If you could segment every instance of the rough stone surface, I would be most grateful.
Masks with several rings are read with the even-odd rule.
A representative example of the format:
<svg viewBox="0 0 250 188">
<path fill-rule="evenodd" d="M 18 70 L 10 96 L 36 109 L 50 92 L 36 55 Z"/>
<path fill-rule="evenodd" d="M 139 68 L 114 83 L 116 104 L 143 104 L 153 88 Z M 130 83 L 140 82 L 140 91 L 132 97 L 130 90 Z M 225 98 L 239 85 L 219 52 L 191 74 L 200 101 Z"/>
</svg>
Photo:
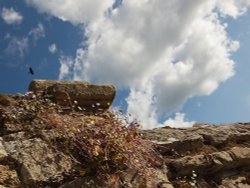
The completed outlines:
<svg viewBox="0 0 250 188">
<path fill-rule="evenodd" d="M 16 188 L 20 187 L 20 182 L 16 171 L 12 169 L 10 169 L 10 167 L 2 165 L 0 165 L 0 188 L 3 187 L 7 187 Z"/>
<path fill-rule="evenodd" d="M 76 178 L 75 180 L 66 183 L 59 187 L 62 188 L 93 188 L 110 188 L 110 187 L 114 188 L 118 188 L 120 186 L 116 183 L 118 182 L 112 182 L 112 179 L 109 179 L 106 183 L 101 185 L 97 184 L 97 182 L 99 181 L 92 177 L 82 177 L 80 178 Z"/>
<path fill-rule="evenodd" d="M 193 136 L 191 137 L 186 137 L 182 139 L 169 138 L 167 141 L 152 141 L 157 145 L 160 152 L 162 154 L 169 152 L 170 150 L 174 148 L 176 152 L 187 151 L 197 151 L 201 148 L 202 148 L 204 144 L 203 145 L 204 140 L 202 136 Z"/>
<path fill-rule="evenodd" d="M 173 187 L 167 176 L 167 173 L 166 168 L 164 165 L 163 169 L 151 169 L 150 174 L 148 174 L 148 178 L 145 179 L 139 176 L 136 170 L 132 169 L 130 169 L 124 173 L 123 177 L 122 178 L 126 184 L 126 186 L 136 188 L 144 187 L 147 188 L 155 187 L 168 188 L 173 188 Z"/>
<path fill-rule="evenodd" d="M 99 85 L 91 84 L 87 82 L 77 81 L 61 81 L 39 80 L 34 80 L 30 83 L 29 90 L 35 93 L 43 92 L 52 96 L 52 100 L 58 104 L 66 108 L 71 108 L 75 106 L 76 109 L 90 111 L 107 110 L 111 105 L 114 99 L 116 92 L 114 86 L 110 85 Z"/>
<path fill-rule="evenodd" d="M 8 94 L 0 94 L 0 106 L 4 106 L 2 107 L 7 106 L 9 106 L 13 104 L 14 103 L 15 103 L 14 99 L 13 98 L 14 95 Z"/>
<path fill-rule="evenodd" d="M 244 175 L 245 174 L 241 174 L 239 175 L 231 176 L 230 178 L 230 174 L 228 177 L 226 177 L 222 180 L 221 185 L 218 186 L 218 188 L 236 188 L 234 187 L 243 188 L 249 188 L 250 186 L 247 182 L 246 177 L 250 177 L 250 176 L 246 176 L 246 174 Z"/>
<path fill-rule="evenodd" d="M 28 91 L 32 91 L 37 94 L 37 93 L 47 91 L 47 89 L 55 84 L 59 83 L 72 84 L 72 83 L 79 84 L 90 84 L 89 82 L 79 81 L 75 81 L 59 80 L 34 80 L 29 84 Z"/>
<path fill-rule="evenodd" d="M 38 139 L 34 139 L 5 142 L 5 147 L 7 152 L 11 158 L 15 160 L 21 177 L 22 183 L 28 186 L 34 186 L 53 183 L 54 182 L 60 182 L 71 173 L 72 173 L 75 165 L 73 161 L 69 156 L 65 156 L 63 153 L 53 150 L 44 142 L 40 139 L 36 138 Z"/>
<path fill-rule="evenodd" d="M 71 108 L 88 108 L 94 111 L 98 108 L 107 109 L 112 102 L 115 94 L 115 87 L 93 85 L 87 82 L 57 81 L 45 81 L 40 80 L 31 82 L 29 90 L 38 93 L 43 93 L 40 99 L 27 96 L 11 95 L 0 95 L 0 187 L 19 187 L 23 188 L 30 187 L 38 188 L 42 187 L 51 188 L 57 187 L 64 188 L 86 187 L 107 188 L 111 187 L 116 188 L 124 187 L 133 188 L 196 188 L 250 188 L 250 123 L 238 123 L 222 126 L 218 126 L 206 124 L 197 124 L 191 128 L 183 129 L 175 129 L 166 127 L 150 130 L 140 130 L 138 135 L 149 143 L 154 143 L 155 149 L 160 152 L 154 152 L 154 165 L 145 167 L 152 172 L 148 176 L 140 176 L 137 169 L 129 169 L 123 170 L 117 174 L 108 173 L 108 180 L 100 181 L 95 174 L 91 174 L 87 165 L 78 158 L 74 158 L 65 151 L 65 145 L 50 145 L 55 140 L 59 142 L 66 135 L 64 129 L 56 133 L 55 129 L 65 124 L 74 130 L 74 125 L 84 122 L 90 127 L 93 118 L 105 118 L 98 113 L 88 114 L 76 111 Z M 33 105 L 39 102 L 50 107 L 40 108 L 28 108 L 31 101 Z M 59 106 L 47 101 L 45 95 L 50 96 Z M 61 111 L 61 106 L 70 108 L 70 112 Z M 53 111 L 49 105 L 56 106 Z M 51 115 L 50 111 L 56 113 Z M 148 158 L 150 164 L 152 159 Z M 92 143 L 91 138 L 88 143 Z"/>
<path fill-rule="evenodd" d="M 0 161 L 2 161 L 6 159 L 8 155 L 3 145 L 3 140 L 0 136 Z"/>
<path fill-rule="evenodd" d="M 208 125 L 195 125 L 194 127 L 185 129 L 176 129 L 168 127 L 160 128 L 151 130 L 141 131 L 142 137 L 161 143 L 169 143 L 169 145 L 176 149 L 175 142 L 192 142 L 192 140 L 198 139 L 199 144 L 201 144 L 200 141 L 202 141 L 204 145 L 212 146 L 218 149 L 226 146 L 231 143 L 242 143 L 250 146 L 249 140 L 250 136 L 250 124 L 240 124 L 237 123 L 233 125 L 220 126 Z M 183 147 L 180 149 L 183 151 L 185 150 L 189 152 L 191 148 L 195 150 L 204 148 L 200 145 L 198 148 L 197 144 L 192 144 L 197 148 Z"/>
<path fill-rule="evenodd" d="M 223 188 L 228 187 L 232 188 L 237 187 L 250 187 L 250 123 L 236 123 L 236 124 L 221 126 L 196 124 L 193 128 L 181 129 L 177 129 L 166 127 L 150 130 L 145 130 L 140 132 L 141 136 L 146 139 L 152 140 L 156 145 L 156 147 L 163 156 L 168 169 L 168 176 L 173 186 L 178 188 L 205 187 L 218 187 Z"/>
<path fill-rule="evenodd" d="M 1 132 L 0 135 L 5 135 L 6 133 L 11 134 L 9 133 L 14 133 L 22 131 L 24 128 L 25 127 L 17 124 L 11 123 L 3 123 L 0 127 Z"/>
<path fill-rule="evenodd" d="M 191 175 L 193 170 L 194 171 L 200 174 L 205 175 L 217 173 L 221 171 L 231 169 L 231 170 L 236 169 L 240 167 L 248 166 L 250 169 L 250 148 L 243 148 L 235 147 L 228 151 L 226 151 L 218 152 L 206 155 L 199 155 L 192 157 L 189 156 L 178 159 L 173 161 L 168 165 L 172 167 L 175 176 L 184 176 Z"/>
<path fill-rule="evenodd" d="M 135 170 L 131 169 L 130 169 L 123 173 L 123 175 L 119 177 L 124 183 L 124 187 L 135 188 L 142 188 L 140 187 L 147 188 L 157 187 L 166 188 L 173 188 L 172 183 L 168 180 L 166 171 L 164 170 L 158 170 L 152 169 L 151 176 L 146 179 L 140 177 Z M 92 187 L 99 188 L 110 188 L 110 187 L 114 188 L 118 188 L 120 187 L 118 182 L 115 176 L 111 176 L 107 181 L 106 184 L 99 185 L 95 182 L 99 182 L 95 178 L 85 177 L 76 178 L 76 179 L 70 182 L 64 184 L 59 188 L 73 188 L 77 187 L 84 188 L 94 188 Z M 151 177 L 154 176 L 154 178 Z"/>
</svg>

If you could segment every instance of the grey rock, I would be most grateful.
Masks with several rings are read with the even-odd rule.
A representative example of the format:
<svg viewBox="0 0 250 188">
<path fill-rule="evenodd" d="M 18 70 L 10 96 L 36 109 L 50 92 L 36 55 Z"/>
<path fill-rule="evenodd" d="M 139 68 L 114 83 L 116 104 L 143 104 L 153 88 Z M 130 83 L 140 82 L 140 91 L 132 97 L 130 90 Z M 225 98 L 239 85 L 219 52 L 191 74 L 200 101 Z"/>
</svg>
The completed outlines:
<svg viewBox="0 0 250 188">
<path fill-rule="evenodd" d="M 187 152 L 191 148 L 183 145 L 187 144 L 189 141 L 191 145 L 194 145 L 194 150 L 203 148 L 200 142 L 202 141 L 204 145 L 208 145 L 213 146 L 219 148 L 223 147 L 232 142 L 235 143 L 242 143 L 242 142 L 250 144 L 250 124 L 235 124 L 231 125 L 219 126 L 210 125 L 200 126 L 202 125 L 197 125 L 191 128 L 183 129 L 176 129 L 168 127 L 158 128 L 151 130 L 144 130 L 140 132 L 143 138 L 148 139 L 153 141 L 157 144 L 158 141 L 159 145 L 166 144 L 172 144 L 172 147 L 178 150 L 178 142 L 180 142 L 183 147 L 182 148 L 183 151 L 185 151 L 185 147 Z M 197 146 L 195 146 L 195 140 L 197 140 Z M 177 144 L 177 146 L 174 145 Z"/>
<path fill-rule="evenodd" d="M 174 149 L 174 150 L 178 152 L 191 151 L 197 151 L 204 146 L 203 145 L 204 140 L 202 136 L 196 135 L 191 137 L 186 137 L 182 139 L 169 138 L 167 141 L 153 141 L 158 147 L 158 151 L 159 149 L 160 153 L 164 155 L 164 153 L 168 152 Z"/>
<path fill-rule="evenodd" d="M 173 188 L 173 187 L 167 176 L 167 172 L 166 167 L 165 167 L 161 169 L 157 169 L 149 168 L 148 171 L 148 177 L 151 177 L 146 179 L 138 175 L 137 171 L 133 169 L 129 169 L 123 173 L 123 174 L 122 178 L 128 187 L 135 188 L 145 187 L 146 188 L 156 187 L 167 188 Z"/>
<path fill-rule="evenodd" d="M 43 92 L 48 90 L 48 88 L 58 83 L 73 84 L 71 83 L 79 84 L 77 83 L 82 84 L 89 84 L 89 82 L 80 81 L 76 81 L 60 80 L 34 80 L 32 81 L 31 81 L 28 87 L 28 91 L 31 91 L 35 93 L 36 94 L 40 93 L 38 92 Z"/>
<path fill-rule="evenodd" d="M 7 152 L 12 159 L 14 159 L 19 167 L 20 176 L 23 183 L 28 186 L 33 186 L 46 183 L 59 182 L 63 180 L 68 174 L 72 172 L 75 165 L 74 161 L 69 157 L 60 152 L 50 148 L 50 146 L 40 139 L 36 139 L 24 140 L 5 142 L 5 147 Z"/>
<path fill-rule="evenodd" d="M 223 170 L 232 170 L 239 167 L 243 166 L 247 166 L 250 167 L 250 148 L 243 148 L 235 147 L 230 150 L 226 151 L 211 153 L 213 154 L 203 155 L 189 156 L 177 159 L 172 161 L 169 165 L 172 169 L 172 175 L 177 176 L 182 176 L 191 175 L 193 171 L 197 172 L 199 174 L 205 175 L 217 173 Z"/>
</svg>

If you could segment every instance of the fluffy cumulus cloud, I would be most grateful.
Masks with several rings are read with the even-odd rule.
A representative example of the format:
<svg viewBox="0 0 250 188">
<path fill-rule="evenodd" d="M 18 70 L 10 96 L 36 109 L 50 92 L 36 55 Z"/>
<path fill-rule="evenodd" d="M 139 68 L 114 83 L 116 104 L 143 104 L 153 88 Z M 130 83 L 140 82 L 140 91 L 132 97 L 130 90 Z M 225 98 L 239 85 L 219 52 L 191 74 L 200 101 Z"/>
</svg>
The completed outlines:
<svg viewBox="0 0 250 188">
<path fill-rule="evenodd" d="M 250 1 L 246 0 L 185 0 L 170 0 L 166 1 L 156 0 L 124 0 L 120 6 L 111 9 L 114 1 L 85 1 L 79 1 L 72 3 L 66 0 L 59 4 L 60 0 L 50 1 L 26 0 L 31 5 L 37 7 L 39 11 L 46 12 L 75 24 L 86 23 L 87 48 L 81 48 L 77 50 L 75 59 L 62 63 L 61 76 L 70 76 L 74 79 L 84 79 L 104 83 L 113 83 L 120 89 L 128 89 L 130 93 L 126 100 L 128 104 L 128 112 L 135 116 L 147 128 L 167 125 L 176 126 L 190 126 L 190 122 L 186 124 L 184 114 L 177 113 L 175 118 L 159 122 L 159 117 L 167 117 L 171 114 L 180 111 L 184 103 L 193 96 L 208 96 L 223 82 L 234 75 L 234 61 L 230 59 L 231 53 L 239 48 L 239 43 L 229 38 L 226 31 L 227 24 L 222 22 L 220 18 L 226 16 L 236 19 L 247 11 Z M 76 7 L 80 7 L 81 11 Z"/>
<path fill-rule="evenodd" d="M 175 116 L 175 118 L 170 118 L 165 121 L 162 125 L 158 125 L 160 126 L 164 126 L 166 125 L 171 127 L 180 128 L 187 128 L 192 127 L 195 122 L 193 121 L 190 122 L 185 120 L 185 114 L 181 113 L 176 113 Z"/>
<path fill-rule="evenodd" d="M 57 47 L 55 43 L 51 44 L 48 48 L 48 49 L 51 54 L 55 54 L 57 51 Z"/>
<path fill-rule="evenodd" d="M 11 24 L 20 24 L 22 22 L 23 18 L 23 16 L 12 8 L 8 8 L 10 9 L 4 7 L 3 9 L 2 7 L 1 15 L 2 19 L 6 22 L 4 23 Z"/>
<path fill-rule="evenodd" d="M 39 12 L 43 13 L 47 13 L 51 15 L 55 16 L 65 21 L 69 21 L 75 24 L 88 22 L 104 15 L 104 14 L 114 1 L 115 0 L 60 0 L 52 0 L 54 1 L 48 0 L 25 0 L 28 5 L 32 6 L 37 8 Z"/>
<path fill-rule="evenodd" d="M 218 7 L 220 10 L 220 11 L 222 14 L 232 16 L 234 18 L 236 18 L 240 16 L 246 12 L 250 4 L 250 0 L 218 0 Z"/>
<path fill-rule="evenodd" d="M 72 76 L 71 75 L 73 71 L 72 69 L 74 62 L 73 58 L 68 56 L 61 56 L 59 60 L 60 62 L 60 70 L 59 79 L 70 79 Z"/>
</svg>

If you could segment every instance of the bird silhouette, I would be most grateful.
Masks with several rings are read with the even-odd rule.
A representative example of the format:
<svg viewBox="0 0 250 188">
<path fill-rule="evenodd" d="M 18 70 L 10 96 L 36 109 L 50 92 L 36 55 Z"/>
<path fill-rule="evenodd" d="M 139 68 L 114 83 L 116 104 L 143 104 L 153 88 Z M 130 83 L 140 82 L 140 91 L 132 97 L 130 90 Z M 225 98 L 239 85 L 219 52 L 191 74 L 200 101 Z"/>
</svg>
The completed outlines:
<svg viewBox="0 0 250 188">
<path fill-rule="evenodd" d="M 34 75 L 34 72 L 32 68 L 30 66 L 29 68 L 29 72 L 28 73 L 32 75 Z"/>
</svg>

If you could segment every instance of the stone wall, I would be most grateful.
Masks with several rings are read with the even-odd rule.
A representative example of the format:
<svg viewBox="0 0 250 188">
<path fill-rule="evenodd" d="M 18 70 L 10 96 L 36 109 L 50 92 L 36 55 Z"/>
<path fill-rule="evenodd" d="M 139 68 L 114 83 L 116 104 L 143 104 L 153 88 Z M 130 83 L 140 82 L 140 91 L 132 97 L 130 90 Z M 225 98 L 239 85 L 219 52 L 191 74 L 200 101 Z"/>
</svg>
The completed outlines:
<svg viewBox="0 0 250 188">
<path fill-rule="evenodd" d="M 214 125 L 198 124 L 191 128 L 185 129 L 175 129 L 166 127 L 150 130 L 139 130 L 139 136 L 144 140 L 153 143 L 156 151 L 155 156 L 160 163 L 157 168 L 149 168 L 152 172 L 152 177 L 143 180 L 136 170 L 132 169 L 125 170 L 121 177 L 126 185 L 118 181 L 114 181 L 112 177 L 105 183 L 101 186 L 97 184 L 98 180 L 93 176 L 84 176 L 84 171 L 80 161 L 65 152 L 61 149 L 54 147 L 46 138 L 52 135 L 54 140 L 60 140 L 60 136 L 56 135 L 53 130 L 46 121 L 46 117 L 50 116 L 50 123 L 55 127 L 63 123 L 74 126 L 75 123 L 82 122 L 92 123 L 93 119 L 93 115 L 101 120 L 103 117 L 98 115 L 97 111 L 106 111 L 112 103 L 115 95 L 115 87 L 108 85 L 95 85 L 85 82 L 61 81 L 32 81 L 29 87 L 30 92 L 23 96 L 15 95 L 0 95 L 0 187 L 59 187 L 64 188 L 87 187 L 136 187 L 161 187 L 170 188 L 174 187 L 187 188 L 196 187 L 207 188 L 222 187 L 233 188 L 237 187 L 246 188 L 250 186 L 250 123 L 237 123 L 229 125 L 218 126 Z M 52 114 L 50 106 L 54 106 L 54 102 L 59 106 L 55 108 L 59 114 Z M 38 94 L 44 97 L 40 103 L 44 106 L 38 107 Z M 45 114 L 44 119 L 38 118 L 38 115 Z M 153 179 L 155 184 L 152 184 L 151 179 Z M 53 101 L 47 103 L 47 99 Z M 114 116 L 110 112 L 108 116 Z M 63 132 L 60 134 L 67 134 Z"/>
<path fill-rule="evenodd" d="M 146 139 L 152 140 L 156 145 L 159 151 L 164 158 L 168 171 L 168 176 L 175 187 L 223 187 L 231 188 L 240 187 L 250 187 L 250 123 L 236 123 L 229 125 L 214 125 L 196 124 L 194 127 L 185 129 L 175 129 L 167 127 L 151 130 L 141 131 L 142 136 Z"/>
</svg>

